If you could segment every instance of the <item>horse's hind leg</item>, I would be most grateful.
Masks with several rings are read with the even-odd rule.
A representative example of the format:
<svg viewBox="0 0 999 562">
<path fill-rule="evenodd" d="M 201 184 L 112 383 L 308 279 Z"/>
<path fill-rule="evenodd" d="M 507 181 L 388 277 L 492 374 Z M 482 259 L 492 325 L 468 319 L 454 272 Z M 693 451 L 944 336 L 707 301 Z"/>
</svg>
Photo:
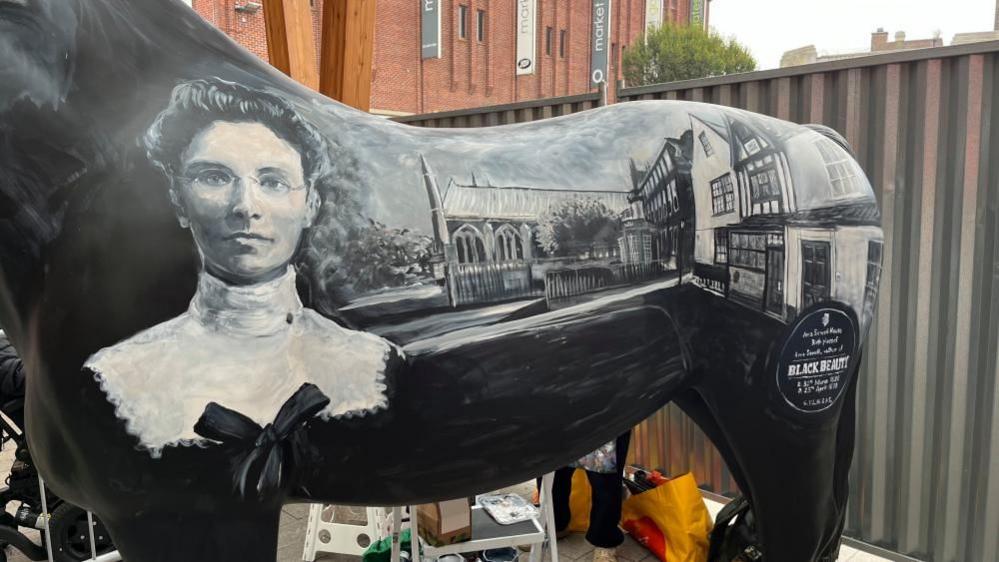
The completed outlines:
<svg viewBox="0 0 999 562">
<path fill-rule="evenodd" d="M 675 397 L 672 402 L 682 410 L 687 416 L 691 418 L 712 443 L 721 455 L 732 476 L 740 490 L 747 490 L 747 483 L 735 458 L 733 451 L 710 409 L 695 389 L 690 388 Z M 744 491 L 744 495 L 749 496 Z"/>
<path fill-rule="evenodd" d="M 814 562 L 835 560 L 844 521 L 848 472 L 853 450 L 855 382 L 842 398 L 842 412 L 822 425 L 801 425 L 775 414 L 768 405 L 765 391 L 752 387 L 732 389 L 730 379 L 715 384 L 720 388 L 699 389 L 707 410 L 690 399 L 680 401 L 719 446 L 745 495 L 750 499 L 765 557 L 768 562 Z M 708 411 L 713 419 L 704 419 Z"/>
</svg>

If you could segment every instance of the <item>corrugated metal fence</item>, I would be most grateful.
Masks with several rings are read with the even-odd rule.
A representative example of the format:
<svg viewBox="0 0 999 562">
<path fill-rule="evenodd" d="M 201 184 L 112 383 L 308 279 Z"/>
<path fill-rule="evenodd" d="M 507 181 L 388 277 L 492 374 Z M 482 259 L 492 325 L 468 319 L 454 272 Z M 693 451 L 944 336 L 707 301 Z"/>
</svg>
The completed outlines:
<svg viewBox="0 0 999 562">
<path fill-rule="evenodd" d="M 564 97 L 534 100 L 511 104 L 394 118 L 395 121 L 426 127 L 456 128 L 490 126 L 525 122 L 575 113 L 597 107 L 600 102 L 600 94 L 591 93 Z"/>
<path fill-rule="evenodd" d="M 848 523 L 849 536 L 916 558 L 938 562 L 999 562 L 999 275 L 999 107 L 999 41 L 905 52 L 725 77 L 619 90 L 618 100 L 679 99 L 734 106 L 802 123 L 824 123 L 846 135 L 880 197 L 885 234 L 884 272 L 878 308 L 859 385 L 857 439 Z M 705 488 L 723 494 L 735 489 L 719 455 L 689 419 L 670 406 L 642 425 L 634 439 L 634 455 L 639 461 L 677 473 L 692 469 Z M 488 108 L 475 109 L 475 125 L 525 121 L 567 112 L 565 98 L 521 110 L 507 105 L 495 114 Z M 432 114 L 401 119 L 414 125 L 443 126 Z M 446 126 L 475 126 L 451 112 Z M 579 100 L 567 102 L 574 112 Z"/>
</svg>

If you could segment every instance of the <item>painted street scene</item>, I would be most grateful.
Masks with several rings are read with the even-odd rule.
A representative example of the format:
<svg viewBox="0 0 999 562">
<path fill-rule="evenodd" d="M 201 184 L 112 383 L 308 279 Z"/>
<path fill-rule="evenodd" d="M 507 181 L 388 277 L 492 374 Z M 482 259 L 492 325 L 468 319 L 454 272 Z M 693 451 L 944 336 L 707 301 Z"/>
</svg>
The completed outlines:
<svg viewBox="0 0 999 562">
<path fill-rule="evenodd" d="M 467 179 L 437 175 L 433 162 L 422 156 L 420 184 L 429 203 L 431 231 L 380 229 L 394 249 L 391 275 L 381 278 L 388 285 L 350 301 L 340 311 L 377 333 L 401 342 L 440 335 L 449 330 L 496 323 L 603 299 L 616 299 L 689 285 L 730 304 L 731 311 L 754 312 L 786 324 L 807 306 L 832 298 L 852 304 L 869 323 L 880 273 L 881 247 L 877 212 L 861 170 L 833 140 L 812 130 L 801 130 L 791 137 L 752 115 L 704 111 L 691 116 L 688 129 L 675 137 L 663 137 L 651 158 L 626 161 L 620 182 L 602 189 L 524 185 L 497 185 L 486 176 L 473 174 Z M 794 176 L 788 159 L 818 161 L 825 177 Z M 828 185 L 824 193 L 797 187 L 810 182 Z"/>
</svg>

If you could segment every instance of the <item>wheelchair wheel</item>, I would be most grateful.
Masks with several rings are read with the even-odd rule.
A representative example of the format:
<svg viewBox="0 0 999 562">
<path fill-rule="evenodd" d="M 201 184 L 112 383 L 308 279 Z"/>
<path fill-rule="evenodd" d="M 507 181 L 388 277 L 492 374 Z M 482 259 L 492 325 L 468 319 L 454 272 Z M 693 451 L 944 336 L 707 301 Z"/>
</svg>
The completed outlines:
<svg viewBox="0 0 999 562">
<path fill-rule="evenodd" d="M 92 559 L 87 514 L 86 510 L 63 501 L 52 513 L 49 525 L 52 541 L 52 553 L 54 562 L 80 562 Z M 115 547 L 104 525 L 94 516 L 94 536 L 97 556 L 113 551 Z"/>
</svg>

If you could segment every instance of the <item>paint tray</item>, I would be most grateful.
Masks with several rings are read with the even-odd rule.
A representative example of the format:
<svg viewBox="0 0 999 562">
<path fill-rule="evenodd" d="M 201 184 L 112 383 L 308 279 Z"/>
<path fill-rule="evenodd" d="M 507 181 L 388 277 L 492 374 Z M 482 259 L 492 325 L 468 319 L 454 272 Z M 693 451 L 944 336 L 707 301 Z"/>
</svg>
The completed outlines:
<svg viewBox="0 0 999 562">
<path fill-rule="evenodd" d="M 478 503 L 498 524 L 507 525 L 539 517 L 539 510 L 517 494 L 506 493 L 502 494 L 487 494 L 478 497 Z"/>
</svg>

